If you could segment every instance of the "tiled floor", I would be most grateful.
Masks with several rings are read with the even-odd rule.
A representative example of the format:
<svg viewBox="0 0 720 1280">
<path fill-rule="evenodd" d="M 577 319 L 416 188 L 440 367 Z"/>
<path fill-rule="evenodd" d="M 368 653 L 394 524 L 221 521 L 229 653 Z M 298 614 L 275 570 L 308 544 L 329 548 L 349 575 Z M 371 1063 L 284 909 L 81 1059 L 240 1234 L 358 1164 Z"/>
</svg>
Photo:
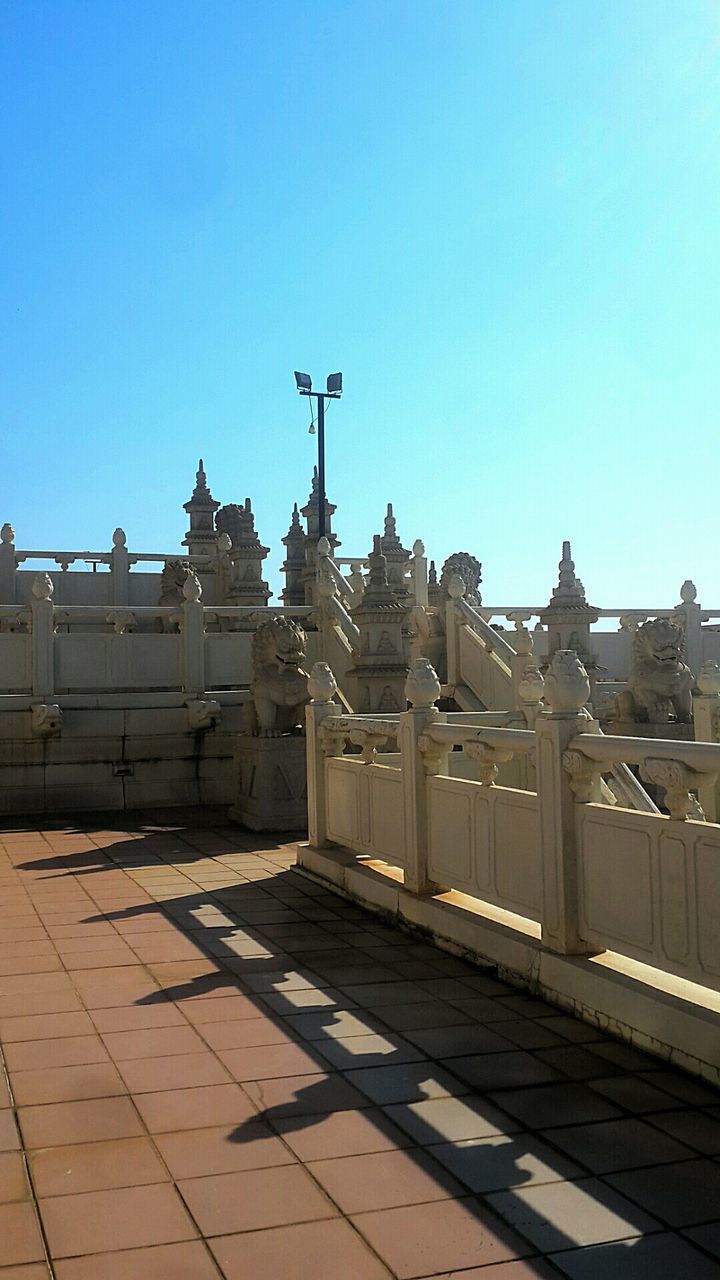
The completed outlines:
<svg viewBox="0 0 720 1280">
<path fill-rule="evenodd" d="M 206 812 L 50 824 L 40 830 L 7 826 L 0 831 L 0 1037 L 6 1074 L 0 1071 L 0 1280 L 481 1280 L 720 1279 L 720 1094 L 498 982 L 494 977 L 387 926 L 294 872 L 292 846 L 225 827 L 221 814 Z"/>
</svg>

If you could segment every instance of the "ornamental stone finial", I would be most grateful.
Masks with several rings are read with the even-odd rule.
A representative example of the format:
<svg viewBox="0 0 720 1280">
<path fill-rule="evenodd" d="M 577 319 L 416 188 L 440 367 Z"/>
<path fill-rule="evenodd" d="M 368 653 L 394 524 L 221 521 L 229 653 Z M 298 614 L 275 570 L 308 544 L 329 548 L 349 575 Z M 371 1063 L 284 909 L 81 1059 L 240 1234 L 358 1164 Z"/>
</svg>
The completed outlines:
<svg viewBox="0 0 720 1280">
<path fill-rule="evenodd" d="M 545 682 L 541 673 L 533 660 L 526 668 L 518 685 L 518 693 L 521 701 L 527 704 L 534 705 L 542 702 L 545 689 Z"/>
<path fill-rule="evenodd" d="M 441 693 L 441 686 L 436 672 L 427 658 L 419 657 L 414 660 L 413 665 L 408 674 L 405 685 L 405 698 L 415 710 L 428 710 L 434 706 Z"/>
<path fill-rule="evenodd" d="M 697 597 L 697 589 L 694 583 L 690 580 L 685 580 L 680 589 L 680 595 L 681 601 L 685 604 L 690 604 L 695 602 Z"/>
<path fill-rule="evenodd" d="M 38 600 L 51 600 L 54 592 L 54 587 L 53 580 L 47 572 L 41 572 L 34 575 L 32 586 L 32 594 Z"/>
<path fill-rule="evenodd" d="M 413 544 L 412 550 L 414 557 L 423 557 L 425 554 L 425 545 L 421 539 L 417 539 Z"/>
<path fill-rule="evenodd" d="M 0 529 L 0 541 L 5 545 L 14 543 L 15 533 L 13 526 L 9 522 L 5 522 Z"/>
<path fill-rule="evenodd" d="M 191 569 L 187 574 L 182 589 L 184 599 L 189 602 L 196 602 L 200 600 L 202 595 L 202 587 L 199 579 L 196 573 Z"/>
<path fill-rule="evenodd" d="M 328 663 L 321 661 L 314 664 L 307 682 L 307 687 L 312 701 L 316 703 L 331 703 L 336 693 L 338 686 L 332 671 Z"/>
<path fill-rule="evenodd" d="M 117 527 L 112 536 L 112 540 L 114 548 L 122 548 L 126 546 L 127 540 L 126 534 L 122 528 Z"/>
<path fill-rule="evenodd" d="M 707 660 L 703 665 L 698 675 L 697 684 L 701 694 L 710 697 L 720 695 L 720 665 L 716 662 L 712 660 Z"/>
<path fill-rule="evenodd" d="M 228 554 L 232 549 L 232 539 L 227 531 L 222 531 L 217 538 L 216 543 L 218 550 L 221 554 Z"/>
<path fill-rule="evenodd" d="M 464 597 L 466 588 L 465 582 L 461 576 L 457 574 L 451 577 L 448 586 L 448 593 L 451 599 L 458 600 Z"/>
<path fill-rule="evenodd" d="M 586 670 L 574 650 L 556 650 L 545 678 L 545 697 L 554 715 L 565 716 L 577 715 L 584 706 L 590 695 L 590 684 Z"/>
<path fill-rule="evenodd" d="M 331 549 L 328 538 L 324 536 L 317 541 L 317 548 L 318 554 L 322 557 L 329 557 Z"/>
</svg>

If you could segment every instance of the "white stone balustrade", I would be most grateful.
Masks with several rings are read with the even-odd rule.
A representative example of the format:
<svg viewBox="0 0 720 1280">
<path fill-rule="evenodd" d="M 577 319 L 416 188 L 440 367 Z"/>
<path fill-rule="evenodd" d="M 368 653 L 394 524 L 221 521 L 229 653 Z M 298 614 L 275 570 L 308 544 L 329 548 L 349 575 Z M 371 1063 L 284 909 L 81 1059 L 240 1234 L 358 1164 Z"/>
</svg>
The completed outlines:
<svg viewBox="0 0 720 1280">
<path fill-rule="evenodd" d="M 546 685 L 550 708 L 537 715 L 534 730 L 484 727 L 456 714 L 449 724 L 428 699 L 396 717 L 344 716 L 330 699 L 308 707 L 308 781 L 311 821 L 308 851 L 299 857 L 317 870 L 312 851 L 337 844 L 336 879 L 346 875 L 348 850 L 400 871 L 407 891 L 426 896 L 453 889 L 489 906 L 516 915 L 549 953 L 582 957 L 608 950 L 720 992 L 720 825 L 692 819 L 697 810 L 692 792 L 720 773 L 720 744 L 603 736 L 584 710 L 589 680 L 574 653 L 557 652 Z M 620 762 L 634 766 L 665 793 L 669 816 L 600 804 L 600 778 Z M 517 753 L 536 759 L 537 789 L 532 791 L 501 785 L 503 767 Z M 458 746 L 480 766 L 480 782 L 449 773 L 450 751 Z M 374 747 L 396 736 L 400 751 L 385 763 Z M 347 741 L 364 745 L 363 756 L 343 754 Z M 330 849 L 320 861 L 327 868 L 334 856 Z"/>
</svg>

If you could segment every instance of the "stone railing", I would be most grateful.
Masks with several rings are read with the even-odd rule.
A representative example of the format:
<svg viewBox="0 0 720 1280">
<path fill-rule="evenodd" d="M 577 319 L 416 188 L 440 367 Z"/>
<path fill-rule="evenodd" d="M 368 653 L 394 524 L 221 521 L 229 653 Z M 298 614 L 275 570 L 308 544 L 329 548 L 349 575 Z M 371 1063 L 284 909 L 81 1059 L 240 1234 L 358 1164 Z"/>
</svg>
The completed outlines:
<svg viewBox="0 0 720 1280">
<path fill-rule="evenodd" d="M 206 690 L 247 689 L 252 676 L 251 643 L 260 616 L 288 615 L 304 623 L 310 608 L 203 607 L 199 578 L 191 573 L 185 582 L 183 604 L 175 608 L 56 605 L 53 600 L 53 582 L 49 574 L 39 573 L 34 577 L 32 602 L 27 606 L 0 606 L 0 696 L 22 696 L 46 703 L 57 695 L 89 693 L 106 696 L 120 692 L 179 691 L 194 699 Z M 308 633 L 310 662 L 319 657 L 317 632 Z"/>
<path fill-rule="evenodd" d="M 343 716 L 329 694 L 308 704 L 309 851 L 335 845 L 374 861 L 415 895 L 465 894 L 476 903 L 462 931 L 466 941 L 472 934 L 472 918 L 486 910 L 510 913 L 550 953 L 582 957 L 608 951 L 720 992 L 720 826 L 702 820 L 695 794 L 720 774 L 720 745 L 604 736 L 583 710 L 590 689 L 586 673 L 574 653 L 559 651 L 545 678 L 549 710 L 537 714 L 533 730 L 477 726 L 456 715 L 449 724 L 435 704 L 441 688 L 426 659 L 417 660 L 406 687 L 411 709 L 392 718 Z M 638 768 L 642 779 L 659 790 L 669 815 L 601 804 L 601 777 L 620 763 Z M 535 776 L 535 790 L 498 785 L 511 759 L 524 756 Z M 456 776 L 450 766 L 459 748 L 476 765 L 477 780 Z M 385 763 L 377 751 L 396 740 L 400 751 Z M 347 741 L 362 747 L 362 756 L 344 754 Z"/>
</svg>

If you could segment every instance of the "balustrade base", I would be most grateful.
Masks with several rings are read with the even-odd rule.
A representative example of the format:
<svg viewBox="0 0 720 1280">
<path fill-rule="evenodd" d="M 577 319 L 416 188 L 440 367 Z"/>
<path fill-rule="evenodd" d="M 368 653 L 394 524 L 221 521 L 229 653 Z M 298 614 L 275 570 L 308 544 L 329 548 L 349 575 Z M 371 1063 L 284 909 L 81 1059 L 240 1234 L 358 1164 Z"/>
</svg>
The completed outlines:
<svg viewBox="0 0 720 1280">
<path fill-rule="evenodd" d="M 302 832 L 307 830 L 306 742 L 304 736 L 258 737 L 242 734 L 236 738 L 234 752 L 235 801 L 229 812 L 229 820 L 254 831 L 283 831 Z"/>
</svg>

